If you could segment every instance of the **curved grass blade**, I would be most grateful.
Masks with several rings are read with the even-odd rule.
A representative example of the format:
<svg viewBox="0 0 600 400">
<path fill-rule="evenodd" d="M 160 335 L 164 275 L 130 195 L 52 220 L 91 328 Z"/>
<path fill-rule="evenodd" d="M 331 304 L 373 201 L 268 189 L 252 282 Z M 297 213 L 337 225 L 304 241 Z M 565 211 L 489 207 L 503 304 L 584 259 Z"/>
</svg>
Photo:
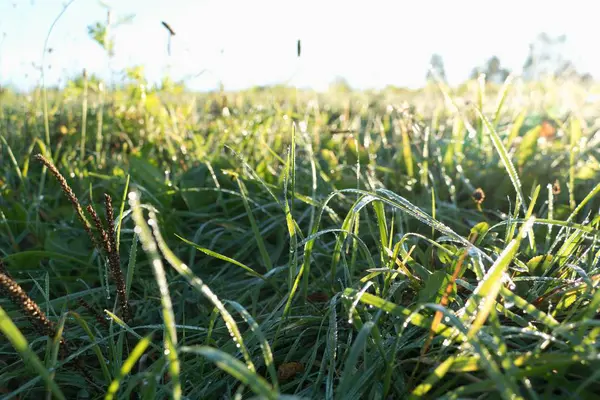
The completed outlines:
<svg viewBox="0 0 600 400">
<path fill-rule="evenodd" d="M 130 372 L 138 360 L 143 354 L 149 345 L 151 341 L 152 333 L 147 336 L 141 339 L 136 345 L 128 357 L 123 364 L 118 374 L 109 386 L 104 400 L 110 400 L 114 399 L 118 391 L 121 382 Z"/>
<path fill-rule="evenodd" d="M 581 124 L 579 118 L 572 116 L 570 122 L 570 139 L 569 162 L 569 183 L 568 187 L 569 197 L 569 203 L 571 210 L 574 210 L 576 206 L 575 195 L 575 166 L 577 158 L 579 151 L 579 141 L 582 135 Z"/>
<path fill-rule="evenodd" d="M 101 349 L 95 336 L 86 321 L 77 313 L 70 311 L 69 313 L 81 327 L 85 332 L 90 340 L 90 342 L 95 344 L 92 348 L 97 358 L 105 380 L 107 383 L 111 381 L 111 375 L 106 364 L 106 362 Z"/>
<path fill-rule="evenodd" d="M 255 271 L 251 268 L 242 263 L 239 262 L 233 259 L 213 251 L 199 246 L 196 244 L 182 237 L 177 234 L 174 235 L 187 244 L 191 245 L 198 250 L 212 257 L 228 262 L 232 264 L 240 267 L 252 275 L 256 277 L 266 281 L 266 278 L 261 274 Z"/>
<path fill-rule="evenodd" d="M 236 178 L 237 183 L 241 193 L 243 202 L 246 212 L 246 214 L 250 222 L 253 233 L 263 261 L 263 263 L 267 271 L 267 272 L 273 269 L 273 266 L 269 255 L 265 245 L 256 220 L 250 207 L 248 201 L 248 193 L 246 188 L 244 184 L 240 178 Z"/>
<path fill-rule="evenodd" d="M 51 339 L 51 346 L 47 347 L 47 353 L 46 362 L 48 370 L 52 371 L 50 375 L 53 380 L 55 376 L 55 369 L 58 359 L 59 352 L 61 344 L 63 337 L 64 327 L 67 315 L 69 315 L 65 312 L 61 317 L 56 325 L 56 334 Z M 51 398 L 51 388 L 47 386 L 47 390 L 46 392 L 47 398 Z"/>
<path fill-rule="evenodd" d="M 502 88 L 498 94 L 496 109 L 494 119 L 494 125 L 497 129 L 500 121 L 502 108 L 504 104 L 509 90 L 511 86 L 514 79 L 514 75 L 510 74 L 506 79 L 503 84 Z"/>
<path fill-rule="evenodd" d="M 51 373 L 46 369 L 41 361 L 37 356 L 30 348 L 26 339 L 6 313 L 2 307 L 0 307 L 0 330 L 7 338 L 23 359 L 25 363 L 33 368 L 39 375 L 50 389 L 52 393 L 57 399 L 62 400 L 66 399 L 60 388 L 52 378 Z"/>
<path fill-rule="evenodd" d="M 511 161 L 506 149 L 493 126 L 483 114 L 479 108 L 475 108 L 478 115 L 484 123 L 485 126 L 488 130 L 493 143 L 498 153 L 505 168 L 514 187 L 521 204 L 524 213 L 527 213 L 527 205 L 522 190 L 521 183 L 515 168 Z"/>
<path fill-rule="evenodd" d="M 352 346 L 347 358 L 346 358 L 344 367 L 339 384 L 337 388 L 337 392 L 336 399 L 345 399 L 354 379 L 356 378 L 354 370 L 361 352 L 363 351 L 370 334 L 375 325 L 374 321 L 367 321 L 362 327 Z"/>
<path fill-rule="evenodd" d="M 165 355 L 168 356 L 169 364 L 169 370 L 173 384 L 172 396 L 176 400 L 180 399 L 182 392 L 180 380 L 180 365 L 177 353 L 177 333 L 171 299 L 166 278 L 166 274 L 160 257 L 156 243 L 148 226 L 149 223 L 155 224 L 155 219 L 150 219 L 147 225 L 140 206 L 138 192 L 130 192 L 129 196 L 129 203 L 132 210 L 132 216 L 136 226 L 136 232 L 139 236 L 140 241 L 144 250 L 149 256 L 155 278 L 159 287 L 161 300 L 163 318 L 165 325 Z"/>
<path fill-rule="evenodd" d="M 230 300 L 226 301 L 230 304 L 239 312 L 255 334 L 259 341 L 267 369 L 271 377 L 272 383 L 275 390 L 278 390 L 278 386 L 277 373 L 274 366 L 274 360 L 271 348 L 259 325 L 258 325 L 254 319 L 243 306 L 236 302 Z"/>
<path fill-rule="evenodd" d="M 11 148 L 6 140 L 3 135 L 0 135 L 0 139 L 2 142 L 6 147 L 9 158 L 18 177 L 22 185 L 23 181 L 24 183 L 22 174 L 17 161 L 13 153 Z"/>
<path fill-rule="evenodd" d="M 344 296 L 351 298 L 355 298 L 359 296 L 359 302 L 372 306 L 390 314 L 405 320 L 410 318 L 409 322 L 413 325 L 426 329 L 433 328 L 435 333 L 449 338 L 452 337 L 452 330 L 441 322 L 434 327 L 428 322 L 428 318 L 419 313 L 417 313 L 406 308 L 366 292 L 362 293 L 355 289 L 348 288 L 343 291 Z"/>
<path fill-rule="evenodd" d="M 488 271 L 467 302 L 466 308 L 469 313 L 477 312 L 474 320 L 470 327 L 467 337 L 472 339 L 484 323 L 490 312 L 491 308 L 495 306 L 496 299 L 504 282 L 503 277 L 510 263 L 511 263 L 517 252 L 521 241 L 533 226 L 534 216 L 521 228 L 520 234 L 508 244 Z"/>
<path fill-rule="evenodd" d="M 199 354 L 214 362 L 216 366 L 230 375 L 245 385 L 251 388 L 253 392 L 263 398 L 271 400 L 275 400 L 279 397 L 278 392 L 273 389 L 266 381 L 253 370 L 249 369 L 246 365 L 223 351 L 207 346 L 183 346 L 180 350 L 187 353 Z"/>
<path fill-rule="evenodd" d="M 128 173 L 127 177 L 121 203 L 119 215 L 117 222 L 117 230 L 116 234 L 117 248 L 118 250 L 120 247 L 120 237 L 123 219 L 124 219 L 124 211 L 127 198 L 127 194 L 129 189 L 130 180 L 130 176 Z"/>
</svg>

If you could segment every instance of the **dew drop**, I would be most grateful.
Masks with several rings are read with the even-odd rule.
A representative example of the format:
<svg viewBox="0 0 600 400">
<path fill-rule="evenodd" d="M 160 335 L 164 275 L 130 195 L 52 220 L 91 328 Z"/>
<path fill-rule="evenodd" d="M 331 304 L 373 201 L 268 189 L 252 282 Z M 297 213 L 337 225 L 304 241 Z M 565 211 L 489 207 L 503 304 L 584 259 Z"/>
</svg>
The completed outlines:
<svg viewBox="0 0 600 400">
<path fill-rule="evenodd" d="M 141 232 L 141 228 L 138 226 L 137 225 L 134 229 L 134 231 L 136 234 L 140 234 Z"/>
<path fill-rule="evenodd" d="M 169 349 L 165 349 L 163 353 L 166 357 L 167 356 L 170 354 L 170 350 Z"/>
</svg>

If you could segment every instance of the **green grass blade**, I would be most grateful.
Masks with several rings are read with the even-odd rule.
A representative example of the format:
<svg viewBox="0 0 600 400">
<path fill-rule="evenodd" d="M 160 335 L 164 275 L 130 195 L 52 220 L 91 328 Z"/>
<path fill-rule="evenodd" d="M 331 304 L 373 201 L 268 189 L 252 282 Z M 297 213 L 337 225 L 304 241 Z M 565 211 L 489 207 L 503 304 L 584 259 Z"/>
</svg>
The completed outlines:
<svg viewBox="0 0 600 400">
<path fill-rule="evenodd" d="M 227 262 L 242 268 L 243 269 L 253 276 L 261 279 L 266 281 L 266 278 L 261 274 L 255 271 L 251 268 L 233 259 L 213 251 L 199 246 L 196 244 L 176 234 L 174 235 L 185 243 L 194 247 L 198 250 L 210 256 Z"/>
<path fill-rule="evenodd" d="M 506 149 L 503 144 L 495 129 L 484 115 L 480 109 L 476 108 L 476 112 L 483 122 L 490 135 L 493 143 L 508 174 L 522 206 L 525 214 L 527 211 L 527 207 L 522 190 L 521 183 L 515 168 L 511 161 Z"/>
<path fill-rule="evenodd" d="M 500 291 L 504 281 L 503 276 L 509 265 L 515 256 L 521 241 L 532 227 L 534 219 L 532 218 L 523 226 L 519 235 L 508 244 L 495 262 L 487 272 L 485 277 L 480 283 L 469 300 L 467 307 L 470 312 L 477 310 L 475 318 L 468 332 L 468 338 L 473 338 L 484 323 L 490 312 L 491 308 L 495 306 L 496 298 Z"/>
<path fill-rule="evenodd" d="M 344 367 L 336 393 L 336 399 L 345 399 L 353 382 L 356 378 L 355 367 L 359 357 L 365 346 L 371 332 L 375 325 L 374 321 L 368 321 L 362 326 L 356 339 L 355 340 L 345 361 Z"/>
<path fill-rule="evenodd" d="M 148 255 L 151 262 L 153 272 L 159 287 L 162 309 L 162 314 L 165 325 L 165 354 L 169 361 L 169 370 L 173 384 L 172 395 L 175 400 L 180 399 L 182 392 L 180 380 L 180 364 L 177 353 L 177 333 L 175 323 L 175 319 L 165 271 L 158 250 L 156 243 L 148 226 L 150 222 L 157 223 L 153 220 L 149 220 L 148 225 L 145 221 L 139 201 L 139 196 L 138 192 L 131 192 L 129 195 L 129 203 L 132 210 L 132 215 L 136 225 L 136 232 L 139 236 L 140 241 L 144 250 Z"/>
<path fill-rule="evenodd" d="M 0 329 L 20 355 L 26 364 L 33 368 L 42 378 L 55 397 L 61 400 L 65 400 L 66 399 L 60 388 L 53 379 L 51 373 L 45 368 L 43 364 L 34 352 L 30 348 L 26 339 L 6 313 L 2 307 L 0 307 Z"/>
<path fill-rule="evenodd" d="M 149 345 L 151 341 L 152 334 L 150 334 L 138 341 L 138 342 L 131 352 L 128 357 L 123 364 L 118 374 L 115 378 L 110 384 L 108 388 L 107 392 L 105 396 L 105 400 L 113 400 L 117 394 L 121 382 L 131 371 L 137 362 L 146 350 Z"/>
<path fill-rule="evenodd" d="M 181 352 L 198 354 L 211 360 L 216 366 L 230 375 L 245 385 L 251 388 L 254 393 L 265 399 L 274 400 L 278 399 L 279 395 L 265 380 L 254 371 L 249 369 L 241 362 L 230 355 L 220 350 L 206 346 L 182 346 Z"/>
<path fill-rule="evenodd" d="M 267 369 L 271 377 L 273 387 L 278 391 L 278 384 L 277 373 L 274 366 L 274 360 L 271 348 L 267 340 L 260 327 L 246 309 L 238 303 L 234 301 L 226 301 L 236 309 L 248 324 L 259 341 Z"/>
<path fill-rule="evenodd" d="M 247 216 L 250 222 L 253 233 L 263 261 L 264 267 L 266 268 L 267 272 L 272 270 L 273 266 L 269 255 L 265 245 L 257 223 L 252 211 L 249 205 L 248 200 L 248 193 L 246 188 L 243 182 L 238 178 L 236 179 L 240 191 Z"/>
</svg>

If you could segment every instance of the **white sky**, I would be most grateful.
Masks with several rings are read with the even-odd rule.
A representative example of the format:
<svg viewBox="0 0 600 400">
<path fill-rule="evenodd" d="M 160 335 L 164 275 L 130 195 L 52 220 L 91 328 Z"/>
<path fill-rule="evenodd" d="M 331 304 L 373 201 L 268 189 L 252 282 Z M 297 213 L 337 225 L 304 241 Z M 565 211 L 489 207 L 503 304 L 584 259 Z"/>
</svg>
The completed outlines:
<svg viewBox="0 0 600 400">
<path fill-rule="evenodd" d="M 573 61 L 580 70 L 600 78 L 600 60 L 597 50 L 598 15 L 588 1 L 572 0 L 568 2 L 527 0 L 483 1 L 467 0 L 359 1 L 323 0 L 236 0 L 107 0 L 115 16 L 135 14 L 133 21 L 116 29 L 116 53 L 111 65 L 114 70 L 142 63 L 150 80 L 158 80 L 169 68 L 174 79 L 196 74 L 205 69 L 211 71 L 187 82 L 190 87 L 197 89 L 214 89 L 221 79 L 227 89 L 289 81 L 304 86 L 323 88 L 337 76 L 345 77 L 353 87 L 362 88 L 392 85 L 414 87 L 423 85 L 431 53 L 438 52 L 443 56 L 449 81 L 456 83 L 466 78 L 472 69 L 496 54 L 504 66 L 519 71 L 527 55 L 529 42 L 540 32 L 567 34 Z M 21 87 L 29 87 L 38 81 L 40 74 L 32 65 L 41 63 L 45 38 L 52 23 L 63 8 L 64 0 L 0 0 L 0 83 L 11 83 Z M 56 83 L 86 68 L 91 72 L 107 75 L 107 58 L 101 48 L 88 37 L 86 26 L 106 19 L 105 10 L 97 0 L 75 0 L 57 23 L 48 41 L 53 53 L 46 55 L 47 83 Z M 171 58 L 167 56 L 167 31 L 159 24 L 163 19 L 175 29 Z M 299 62 L 296 56 L 296 39 L 302 40 L 302 56 Z"/>
</svg>

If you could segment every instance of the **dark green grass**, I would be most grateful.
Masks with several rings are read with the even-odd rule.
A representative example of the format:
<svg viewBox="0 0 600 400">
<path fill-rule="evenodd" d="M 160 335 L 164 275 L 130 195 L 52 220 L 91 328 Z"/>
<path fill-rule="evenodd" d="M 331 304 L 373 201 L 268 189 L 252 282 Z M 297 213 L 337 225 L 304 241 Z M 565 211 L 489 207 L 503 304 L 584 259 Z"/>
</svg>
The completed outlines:
<svg viewBox="0 0 600 400">
<path fill-rule="evenodd" d="M 40 95 L 0 98 L 0 255 L 10 273 L 53 321 L 65 323 L 61 334 L 77 347 L 66 355 L 56 354 L 58 339 L 38 336 L 17 306 L 0 297 L 3 339 L 0 343 L 0 395 L 10 398 L 41 398 L 61 394 L 66 398 L 189 398 L 277 398 L 286 396 L 321 399 L 454 398 L 593 398 L 600 390 L 598 324 L 600 265 L 600 146 L 598 105 L 586 104 L 581 87 L 547 82 L 545 86 L 487 88 L 487 94 L 473 81 L 455 92 L 443 87 L 429 87 L 418 93 L 308 93 L 283 88 L 205 96 L 157 91 L 142 98 L 134 86 L 106 95 L 101 103 L 86 90 L 49 93 L 49 130 L 46 138 Z M 56 180 L 32 157 L 38 152 L 50 157 L 84 205 L 95 204 L 100 211 L 104 192 L 113 197 L 121 262 L 134 318 L 124 322 L 105 258 L 96 252 Z M 557 129 L 549 138 L 540 126 L 545 119 Z M 94 381 L 87 379 L 71 360 L 82 362 Z M 479 187 L 486 195 L 480 205 L 472 193 Z M 558 95 L 567 89 L 575 100 L 569 103 Z"/>
</svg>

